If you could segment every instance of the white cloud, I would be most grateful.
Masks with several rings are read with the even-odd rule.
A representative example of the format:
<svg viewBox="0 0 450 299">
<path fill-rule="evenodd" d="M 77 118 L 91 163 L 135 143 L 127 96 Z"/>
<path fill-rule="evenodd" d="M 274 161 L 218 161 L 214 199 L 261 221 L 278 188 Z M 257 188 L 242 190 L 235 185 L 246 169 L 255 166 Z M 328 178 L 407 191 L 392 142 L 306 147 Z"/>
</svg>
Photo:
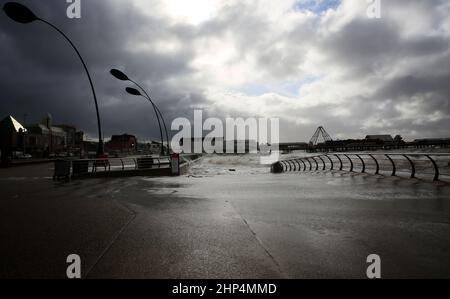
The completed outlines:
<svg viewBox="0 0 450 299">
<path fill-rule="evenodd" d="M 192 52 L 188 65 L 191 72 L 172 76 L 166 82 L 170 88 L 196 91 L 203 95 L 208 113 L 221 117 L 230 115 L 280 117 L 286 125 L 280 138 L 307 140 L 315 125 L 332 126 L 336 136 L 361 137 L 368 131 L 372 133 L 389 131 L 393 134 L 403 132 L 411 138 L 424 132 L 429 132 L 437 121 L 445 121 L 446 112 L 436 104 L 450 95 L 448 89 L 432 90 L 431 76 L 439 76 L 438 81 L 450 76 L 450 72 L 442 62 L 449 56 L 450 20 L 450 6 L 446 1 L 404 0 L 382 1 L 382 20 L 367 19 L 367 1 L 342 0 L 339 6 L 333 0 L 328 6 L 327 1 L 279 0 L 226 0 L 173 0 L 161 1 L 133 0 L 136 6 L 148 16 L 161 20 L 157 36 L 136 44 L 130 51 L 179 55 Z"/>
<path fill-rule="evenodd" d="M 167 0 L 161 1 L 137 0 L 133 0 L 135 5 L 143 12 L 150 16 L 161 15 L 166 18 L 170 19 L 170 21 L 177 23 L 188 23 L 194 25 L 198 25 L 216 16 L 219 9 L 226 4 L 224 1 L 218 0 Z"/>
</svg>

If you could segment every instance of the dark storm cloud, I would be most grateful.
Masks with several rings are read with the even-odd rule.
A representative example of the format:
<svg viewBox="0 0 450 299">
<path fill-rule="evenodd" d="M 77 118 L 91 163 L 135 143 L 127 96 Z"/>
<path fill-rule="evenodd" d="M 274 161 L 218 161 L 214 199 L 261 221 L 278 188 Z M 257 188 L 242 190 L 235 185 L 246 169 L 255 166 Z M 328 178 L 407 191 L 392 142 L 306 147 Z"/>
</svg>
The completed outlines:
<svg viewBox="0 0 450 299">
<path fill-rule="evenodd" d="M 98 96 L 104 128 L 105 136 L 125 132 L 134 133 L 145 138 L 154 138 L 158 136 L 156 121 L 148 103 L 142 99 L 129 96 L 124 91 L 127 83 L 117 81 L 109 75 L 109 69 L 113 67 L 121 68 L 134 78 L 146 84 L 168 120 L 177 116 L 181 101 L 185 105 L 186 94 L 193 93 L 192 101 L 201 102 L 202 98 L 193 90 L 172 90 L 165 81 L 174 76 L 179 76 L 190 72 L 188 64 L 194 53 L 187 51 L 176 53 L 157 53 L 153 51 L 132 51 L 137 43 L 151 41 L 165 36 L 168 25 L 161 19 L 144 16 L 129 3 L 114 1 L 82 1 L 82 19 L 72 20 L 66 17 L 67 2 L 59 0 L 50 1 L 20 1 L 32 9 L 36 14 L 60 27 L 75 43 L 84 57 L 92 74 Z M 2 94 L 0 104 L 1 117 L 12 114 L 21 120 L 24 113 L 28 114 L 28 122 L 38 122 L 48 111 L 52 114 L 56 122 L 73 124 L 84 130 L 92 136 L 96 134 L 96 122 L 92 96 L 87 79 L 75 54 L 66 41 L 49 27 L 39 22 L 28 25 L 11 22 L 1 10 L 0 15 L 0 38 L 1 44 L 0 71 Z M 0 1 L 2 6 L 7 1 Z"/>
<path fill-rule="evenodd" d="M 398 28 L 391 22 L 383 20 L 375 22 L 368 22 L 367 19 L 355 19 L 338 32 L 322 40 L 320 47 L 327 51 L 330 63 L 339 63 L 350 76 L 360 76 L 369 73 L 373 73 L 381 65 L 397 54 L 399 43 Z"/>
<path fill-rule="evenodd" d="M 378 95 L 383 98 L 397 98 L 402 96 L 411 97 L 418 94 L 430 93 L 443 94 L 450 94 L 450 74 L 443 76 L 437 76 L 424 78 L 412 76 L 412 75 L 407 76 L 393 79 L 381 89 Z"/>
</svg>

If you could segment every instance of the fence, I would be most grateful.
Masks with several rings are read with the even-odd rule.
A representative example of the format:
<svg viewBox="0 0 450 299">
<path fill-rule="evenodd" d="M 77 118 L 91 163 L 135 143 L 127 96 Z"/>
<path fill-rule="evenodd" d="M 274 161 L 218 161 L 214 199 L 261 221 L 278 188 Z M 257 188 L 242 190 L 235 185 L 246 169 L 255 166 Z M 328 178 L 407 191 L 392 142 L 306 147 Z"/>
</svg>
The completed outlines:
<svg viewBox="0 0 450 299">
<path fill-rule="evenodd" d="M 84 175 L 102 173 L 125 172 L 156 169 L 169 169 L 171 164 L 170 157 L 143 157 L 141 158 L 115 158 L 111 159 L 107 158 L 101 159 L 92 159 L 76 160 L 72 161 L 68 160 L 57 160 L 55 163 L 55 169 L 54 178 L 83 176 Z"/>
<path fill-rule="evenodd" d="M 342 171 L 366 173 L 377 175 L 404 176 L 411 178 L 431 178 L 435 181 L 450 179 L 450 154 L 426 154 L 374 153 L 338 153 L 334 154 L 327 154 L 308 157 L 295 158 L 274 163 L 271 170 L 273 173 L 294 172 L 331 171 Z"/>
</svg>

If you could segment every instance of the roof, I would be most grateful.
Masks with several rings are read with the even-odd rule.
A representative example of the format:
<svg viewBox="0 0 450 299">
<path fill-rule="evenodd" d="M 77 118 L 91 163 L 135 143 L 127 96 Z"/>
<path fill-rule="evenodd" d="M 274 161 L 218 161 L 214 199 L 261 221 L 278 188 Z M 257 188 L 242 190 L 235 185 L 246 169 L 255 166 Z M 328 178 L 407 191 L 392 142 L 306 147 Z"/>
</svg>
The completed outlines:
<svg viewBox="0 0 450 299">
<path fill-rule="evenodd" d="M 28 131 L 35 134 L 50 134 L 50 131 L 48 127 L 42 124 L 34 124 L 28 126 Z M 54 135 L 64 137 L 66 134 L 64 130 L 62 128 L 53 126 L 51 128 L 51 134 Z"/>
<path fill-rule="evenodd" d="M 371 140 L 380 140 L 386 142 L 393 142 L 394 140 L 392 136 L 390 135 L 370 135 L 366 136 L 366 139 Z"/>
<path fill-rule="evenodd" d="M 21 129 L 23 133 L 27 131 L 26 128 L 13 117 L 10 115 L 9 115 L 0 122 L 0 128 L 1 130 L 5 130 L 12 131 L 18 133 L 19 133 Z"/>
<path fill-rule="evenodd" d="M 27 125 L 29 131 L 32 133 L 45 134 L 43 133 L 49 134 L 49 130 L 45 125 L 41 124 L 34 124 L 30 125 Z"/>
</svg>

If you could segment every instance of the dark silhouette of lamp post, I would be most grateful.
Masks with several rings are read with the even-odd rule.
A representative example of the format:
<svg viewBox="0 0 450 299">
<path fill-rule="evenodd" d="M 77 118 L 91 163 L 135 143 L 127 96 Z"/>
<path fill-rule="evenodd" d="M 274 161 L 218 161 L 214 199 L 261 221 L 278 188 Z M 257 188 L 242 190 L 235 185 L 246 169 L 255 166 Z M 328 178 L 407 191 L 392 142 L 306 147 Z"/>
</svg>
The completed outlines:
<svg viewBox="0 0 450 299">
<path fill-rule="evenodd" d="M 168 132 L 165 123 L 164 119 L 158 107 L 156 106 L 148 95 L 148 94 L 143 95 L 140 91 L 134 88 L 128 87 L 126 89 L 127 93 L 128 93 L 135 96 L 140 96 L 146 99 L 151 102 L 157 114 L 159 113 L 160 117 L 161 118 L 163 122 L 168 146 L 167 155 L 170 155 L 170 146 L 168 136 Z M 163 155 L 165 154 L 164 147 L 164 139 L 162 139 L 161 148 L 161 155 Z M 161 124 L 160 127 L 161 129 Z"/>
<path fill-rule="evenodd" d="M 69 43 L 75 51 L 81 62 L 86 72 L 91 88 L 94 99 L 96 111 L 98 130 L 98 135 L 99 140 L 97 152 L 97 155 L 100 156 L 104 155 L 104 148 L 102 134 L 100 115 L 99 110 L 97 98 L 91 76 L 85 63 L 80 53 L 73 43 L 61 30 L 51 23 L 36 16 L 30 9 L 23 5 L 15 2 L 8 2 L 2 7 L 8 17 L 17 22 L 23 24 L 27 24 L 31 23 L 35 21 L 39 21 L 44 23 L 48 25 L 61 34 Z"/>
<path fill-rule="evenodd" d="M 113 68 L 110 72 L 112 76 L 113 76 L 119 80 L 124 81 L 129 81 L 136 85 L 144 94 L 144 96 L 139 90 L 129 87 L 125 90 L 130 94 L 136 96 L 141 96 L 148 100 L 152 105 L 154 109 L 158 122 L 160 131 L 161 139 L 161 155 L 164 155 L 164 140 L 162 131 L 161 120 L 164 127 L 167 143 L 167 154 L 170 155 L 170 143 L 168 135 L 167 127 L 163 116 L 161 112 L 144 88 L 141 87 L 138 83 L 131 79 L 125 74 L 121 71 Z"/>
</svg>

